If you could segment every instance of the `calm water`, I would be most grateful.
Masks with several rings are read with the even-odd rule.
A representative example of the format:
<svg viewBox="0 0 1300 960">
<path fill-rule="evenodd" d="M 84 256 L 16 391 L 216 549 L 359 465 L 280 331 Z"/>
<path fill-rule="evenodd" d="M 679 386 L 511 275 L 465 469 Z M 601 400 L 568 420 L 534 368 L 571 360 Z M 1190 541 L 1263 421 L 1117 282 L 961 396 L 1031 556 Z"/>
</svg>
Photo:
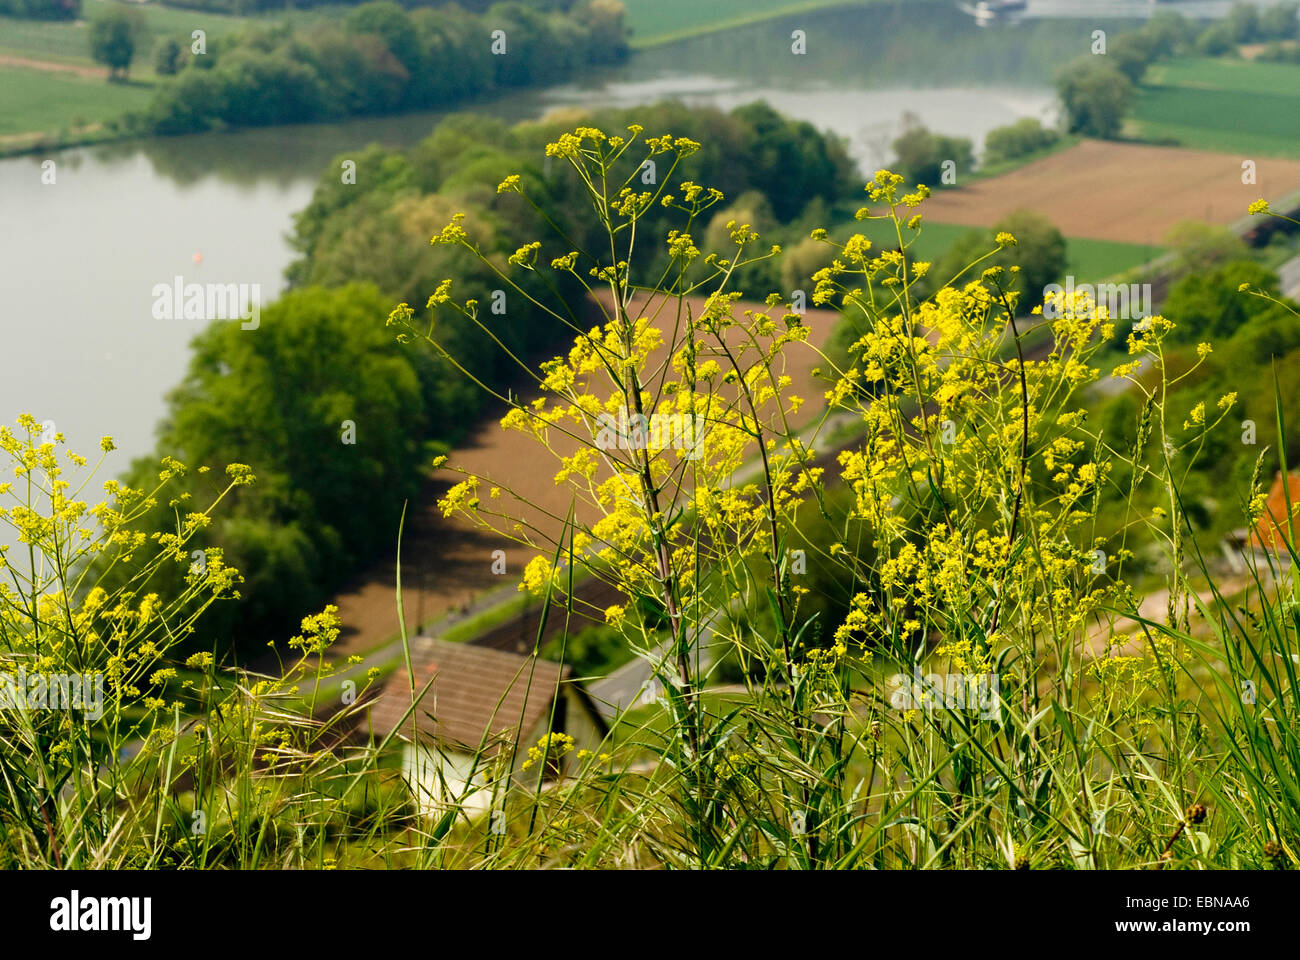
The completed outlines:
<svg viewBox="0 0 1300 960">
<path fill-rule="evenodd" d="M 286 240 L 294 213 L 306 204 L 319 174 L 335 156 L 370 142 L 407 146 L 426 136 L 440 115 L 421 114 L 338 124 L 206 135 L 63 151 L 49 157 L 0 160 L 0 416 L 7 423 L 23 411 L 53 422 L 79 451 L 93 452 L 101 435 L 113 434 L 122 452 L 113 466 L 150 451 L 166 393 L 184 374 L 190 339 L 204 322 L 153 317 L 153 286 L 182 275 L 187 282 L 260 284 L 264 303 L 283 290 L 282 272 L 294 256 Z M 635 105 L 670 97 L 727 107 L 766 98 L 777 109 L 843 135 L 864 171 L 888 161 L 889 145 L 909 112 L 934 130 L 981 139 L 988 130 L 1023 116 L 1054 118 L 1051 78 L 1060 63 L 1086 49 L 1090 31 L 1107 23 L 1043 19 L 979 30 L 955 8 L 928 6 L 925 11 L 876 9 L 800 17 L 708 37 L 651 52 L 585 82 L 483 103 L 474 108 L 518 120 L 566 105 Z M 788 37 L 795 26 L 808 32 L 808 54 L 792 56 Z M 41 184 L 43 159 L 56 161 L 56 184 Z M 1050 17 L 1051 1 L 1038 3 Z"/>
</svg>

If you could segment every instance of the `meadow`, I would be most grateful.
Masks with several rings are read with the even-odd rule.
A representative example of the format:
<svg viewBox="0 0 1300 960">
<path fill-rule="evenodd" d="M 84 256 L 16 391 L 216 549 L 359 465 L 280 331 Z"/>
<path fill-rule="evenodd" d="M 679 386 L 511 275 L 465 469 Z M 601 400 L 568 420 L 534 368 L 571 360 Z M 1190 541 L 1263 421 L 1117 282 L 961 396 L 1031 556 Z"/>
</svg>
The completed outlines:
<svg viewBox="0 0 1300 960">
<path fill-rule="evenodd" d="M 0 53 L 34 59 L 95 66 L 89 51 L 87 22 L 100 9 L 111 5 L 113 0 L 84 0 L 82 17 L 75 21 L 40 21 L 6 17 L 0 34 Z M 194 29 L 204 29 L 210 37 L 219 37 L 238 29 L 253 19 L 165 6 L 157 3 L 136 4 L 147 25 L 149 36 L 145 49 L 137 53 L 137 61 L 131 69 L 152 72 L 152 62 L 149 55 L 153 42 L 164 36 L 188 37 Z M 288 11 L 260 19 L 272 22 L 287 18 L 294 22 L 306 22 L 331 16 L 341 16 L 349 7 L 326 7 L 305 11 Z"/>
<path fill-rule="evenodd" d="M 107 70 L 90 57 L 87 22 L 96 10 L 110 5 L 111 0 L 84 0 L 82 17 L 75 21 L 46 21 L 4 17 L 0 22 L 0 137 L 10 137 L 7 143 L 0 139 L 0 151 L 60 138 L 69 130 L 122 117 L 126 112 L 142 110 L 149 102 L 156 77 L 152 55 L 153 47 L 163 38 L 186 39 L 196 29 L 202 29 L 214 40 L 254 22 L 306 25 L 343 17 L 352 7 L 342 5 L 283 11 L 254 17 L 241 17 L 164 6 L 155 2 L 135 5 L 146 21 L 147 33 L 130 68 L 131 83 L 106 83 Z M 46 64 L 89 71 L 81 76 L 55 69 L 41 69 Z"/>
<path fill-rule="evenodd" d="M 1067 272 L 1083 281 L 1100 281 L 1159 257 L 1165 251 L 1162 246 L 1067 235 L 1066 239 Z M 977 228 L 964 224 L 927 219 L 922 229 L 916 236 L 913 252 L 917 257 L 934 260 L 939 258 L 956 242 Z M 878 246 L 898 245 L 889 223 L 868 222 L 856 226 Z M 982 232 L 991 237 L 992 231 L 985 227 Z"/>
<path fill-rule="evenodd" d="M 627 0 L 628 24 L 632 31 L 631 44 L 635 47 L 651 47 L 779 17 L 840 7 L 863 6 L 875 0 L 712 0 L 702 3 L 691 0 Z"/>
<path fill-rule="evenodd" d="M 1300 64 L 1258 62 L 1244 59 L 1195 57 L 1153 64 L 1139 90 L 1133 126 L 1145 139 L 1175 142 L 1184 147 L 1250 156 L 1300 157 L 1300 141 L 1296 136 L 1296 117 L 1300 115 Z"/>
<path fill-rule="evenodd" d="M 118 118 L 124 110 L 143 108 L 152 94 L 152 84 L 136 81 L 124 84 L 107 84 L 102 77 L 90 77 L 12 66 L 0 66 L 0 138 L 39 131 L 57 133 L 58 127 L 79 128 Z"/>
</svg>

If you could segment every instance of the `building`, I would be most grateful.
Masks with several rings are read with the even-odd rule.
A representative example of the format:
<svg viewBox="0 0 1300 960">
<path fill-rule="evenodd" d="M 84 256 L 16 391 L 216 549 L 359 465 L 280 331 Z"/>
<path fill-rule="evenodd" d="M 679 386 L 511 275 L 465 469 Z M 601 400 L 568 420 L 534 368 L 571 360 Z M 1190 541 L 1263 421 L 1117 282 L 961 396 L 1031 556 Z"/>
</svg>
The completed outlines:
<svg viewBox="0 0 1300 960">
<path fill-rule="evenodd" d="M 538 767 L 524 768 L 530 748 L 549 732 L 573 737 L 573 750 L 546 765 L 541 774 L 550 781 L 563 776 L 577 761 L 577 750 L 597 750 L 607 733 L 606 724 L 583 687 L 571 679 L 569 668 L 550 661 L 479 646 L 419 637 L 412 642 L 411 657 L 416 696 L 429 684 L 413 713 L 403 719 L 411 703 L 410 677 L 403 667 L 385 684 L 369 712 L 372 732 L 381 739 L 400 724 L 398 735 L 403 741 L 403 769 L 421 813 L 434 816 L 455 805 L 471 818 L 485 812 L 492 803 L 492 790 L 486 789 L 489 778 L 503 779 L 505 765 L 512 761 L 510 783 L 530 790 L 537 785 Z"/>
<path fill-rule="evenodd" d="M 1286 543 L 1292 542 L 1291 525 L 1288 520 L 1288 498 L 1291 508 L 1300 503 L 1300 475 L 1287 474 L 1285 484 L 1280 470 L 1276 475 L 1262 514 L 1256 525 L 1251 542 L 1255 546 L 1286 555 Z M 1294 524 L 1300 529 L 1300 517 Z"/>
<path fill-rule="evenodd" d="M 1287 473 L 1285 483 L 1280 470 L 1275 476 L 1260 517 L 1253 528 L 1239 528 L 1229 535 L 1224 552 L 1234 572 L 1242 573 L 1249 569 L 1240 554 L 1253 553 L 1256 567 L 1267 567 L 1271 562 L 1286 568 L 1291 561 L 1287 543 L 1295 545 L 1291 533 L 1292 526 L 1288 518 L 1288 495 L 1292 509 L 1300 503 L 1300 475 Z M 1300 534 L 1300 515 L 1294 519 L 1295 531 Z"/>
</svg>

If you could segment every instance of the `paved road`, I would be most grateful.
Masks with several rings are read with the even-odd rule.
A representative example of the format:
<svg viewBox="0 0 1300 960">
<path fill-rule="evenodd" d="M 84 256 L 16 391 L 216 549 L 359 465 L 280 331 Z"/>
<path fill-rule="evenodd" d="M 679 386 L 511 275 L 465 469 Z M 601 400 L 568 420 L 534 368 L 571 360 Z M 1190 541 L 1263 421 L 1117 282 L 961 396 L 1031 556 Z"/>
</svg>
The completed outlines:
<svg viewBox="0 0 1300 960">
<path fill-rule="evenodd" d="M 1293 299 L 1300 299 L 1300 255 L 1279 266 L 1278 273 L 1281 281 L 1280 286 L 1283 294 Z"/>
<path fill-rule="evenodd" d="M 638 657 L 614 671 L 609 676 L 587 683 L 587 690 L 600 713 L 609 721 L 625 711 L 634 707 L 654 702 L 659 696 L 652 667 L 657 658 L 659 662 L 670 655 L 669 644 L 664 643 L 648 658 Z M 720 618 L 716 615 L 703 630 L 696 642 L 699 648 L 699 673 L 706 671 L 711 662 L 711 651 L 716 622 Z M 670 666 L 667 672 L 674 676 L 677 668 Z"/>
</svg>

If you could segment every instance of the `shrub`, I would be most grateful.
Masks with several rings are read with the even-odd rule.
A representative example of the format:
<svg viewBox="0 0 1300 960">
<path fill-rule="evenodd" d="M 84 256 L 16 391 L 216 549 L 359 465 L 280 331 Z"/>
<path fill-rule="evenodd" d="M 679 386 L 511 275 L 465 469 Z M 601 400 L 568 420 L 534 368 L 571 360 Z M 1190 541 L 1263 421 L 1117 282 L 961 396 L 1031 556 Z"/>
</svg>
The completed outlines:
<svg viewBox="0 0 1300 960">
<path fill-rule="evenodd" d="M 1135 93 L 1133 84 L 1125 74 L 1112 65 L 1094 57 L 1083 57 L 1068 65 L 1058 79 L 1058 90 L 1065 108 L 1069 131 L 1095 137 L 1114 138 L 1121 132 L 1124 118 L 1130 109 Z"/>
<path fill-rule="evenodd" d="M 175 39 L 167 38 L 157 45 L 154 51 L 154 69 L 157 74 L 169 76 L 177 72 L 181 56 L 181 47 Z"/>
<path fill-rule="evenodd" d="M 1044 128 L 1036 118 L 1025 117 L 1012 124 L 994 129 L 986 137 L 983 161 L 985 165 L 994 165 L 1018 159 L 1047 149 L 1059 142 L 1059 134 L 1054 130 Z"/>
<path fill-rule="evenodd" d="M 917 124 L 911 124 L 893 143 L 893 149 L 897 157 L 897 165 L 909 179 L 921 184 L 936 185 L 943 181 L 945 170 L 951 170 L 954 175 L 967 172 L 973 168 L 974 160 L 971 141 L 966 138 L 955 138 L 936 134 Z"/>
<path fill-rule="evenodd" d="M 91 55 L 94 60 L 109 67 L 109 79 L 125 79 L 138 48 L 147 34 L 147 26 L 143 16 L 139 11 L 114 4 L 98 11 L 91 20 L 88 33 Z"/>
<path fill-rule="evenodd" d="M 1197 53 L 1207 56 L 1222 56 L 1235 53 L 1238 41 L 1236 31 L 1231 23 L 1221 22 L 1206 29 L 1199 36 L 1196 42 Z"/>
</svg>

